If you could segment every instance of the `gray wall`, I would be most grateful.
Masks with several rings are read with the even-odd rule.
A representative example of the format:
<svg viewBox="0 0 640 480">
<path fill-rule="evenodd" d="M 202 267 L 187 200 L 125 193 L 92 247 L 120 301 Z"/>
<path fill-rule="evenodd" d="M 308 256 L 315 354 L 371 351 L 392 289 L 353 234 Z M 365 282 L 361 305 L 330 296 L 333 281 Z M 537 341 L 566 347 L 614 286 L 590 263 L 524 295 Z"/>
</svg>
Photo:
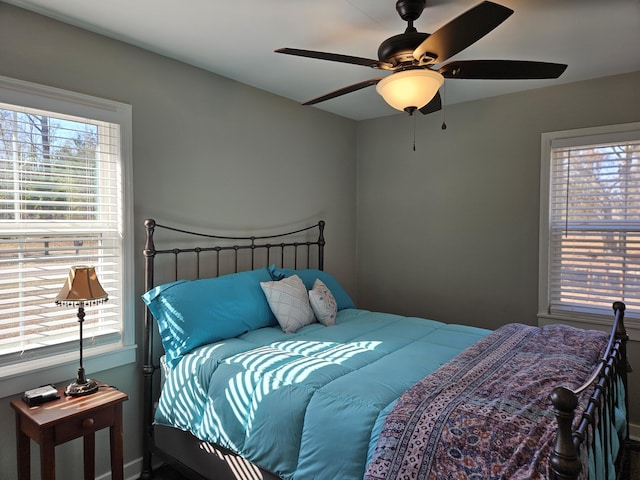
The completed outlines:
<svg viewBox="0 0 640 480">
<path fill-rule="evenodd" d="M 418 116 L 416 152 L 412 151 L 414 120 L 402 114 L 358 123 L 327 114 L 112 40 L 0 3 L 0 75 L 130 103 L 133 107 L 136 252 L 142 251 L 142 220 L 149 217 L 185 225 L 207 225 L 235 231 L 301 223 L 323 217 L 327 222 L 327 269 L 337 276 L 362 307 L 494 327 L 510 321 L 536 323 L 540 139 L 540 132 L 640 120 L 639 73 L 473 102 L 447 107 L 447 131 L 440 130 L 440 115 Z M 120 387 L 131 396 L 125 404 L 125 462 L 139 459 L 141 396 L 139 364 L 89 374 Z M 8 399 L 0 399 L 0 479 L 15 479 L 15 448 L 13 414 Z M 75 441 L 58 448 L 58 472 L 61 478 L 80 479 L 81 442 Z M 637 372 L 640 368 L 640 353 L 637 342 L 629 347 Z M 141 258 L 136 262 L 137 294 L 142 292 Z M 107 451 L 108 437 L 100 431 L 97 450 Z M 97 463 L 97 474 L 109 470 L 105 457 Z M 631 401 L 639 404 L 638 380 L 634 383 Z M 63 385 L 70 379 L 51 379 Z"/>
<path fill-rule="evenodd" d="M 326 269 L 334 273 L 355 297 L 355 162 L 356 122 L 319 111 L 139 49 L 0 3 L 0 75 L 129 103 L 133 111 L 134 204 L 137 296 L 142 293 L 141 253 L 143 246 L 143 219 L 150 217 L 167 224 L 212 226 L 220 231 L 242 232 L 249 228 L 262 229 L 278 226 L 302 225 L 322 219 L 327 221 Z M 125 462 L 136 461 L 141 455 L 141 374 L 139 365 L 131 365 L 104 372 L 86 372 L 94 378 L 117 386 L 131 397 L 124 405 L 125 427 Z M 15 430 L 10 398 L 0 400 L 0 479 L 10 480 L 16 477 Z M 58 477 L 72 480 L 81 478 L 82 441 L 74 441 L 57 448 Z M 97 437 L 97 452 L 108 452 L 108 435 L 102 430 Z M 101 455 L 96 470 L 98 475 L 108 471 L 108 456 Z M 60 385 L 66 384 L 76 373 L 72 367 L 68 379 L 50 379 Z M 34 478 L 40 467 L 34 462 Z M 142 342 L 138 326 L 138 346 Z M 138 301 L 137 314 L 143 309 Z"/>
<path fill-rule="evenodd" d="M 535 325 L 537 321 L 540 149 L 542 132 L 640 121 L 640 72 L 503 96 L 446 107 L 447 130 L 441 130 L 442 115 L 419 116 L 416 120 L 416 152 L 412 150 L 414 120 L 404 115 L 358 122 L 358 192 L 357 215 L 358 249 L 358 297 L 361 307 L 427 317 L 443 321 L 466 323 L 492 328 L 514 321 Z M 635 330 L 629 350 L 635 370 L 631 377 L 632 422 L 640 426 L 640 331 Z"/>
</svg>

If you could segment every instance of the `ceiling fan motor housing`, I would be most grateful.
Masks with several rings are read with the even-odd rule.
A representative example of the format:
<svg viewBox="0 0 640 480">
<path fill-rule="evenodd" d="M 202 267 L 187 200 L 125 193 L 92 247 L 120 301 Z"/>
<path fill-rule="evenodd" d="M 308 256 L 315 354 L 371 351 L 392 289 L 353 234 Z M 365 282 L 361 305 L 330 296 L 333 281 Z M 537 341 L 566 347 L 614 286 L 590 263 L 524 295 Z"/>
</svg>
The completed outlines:
<svg viewBox="0 0 640 480">
<path fill-rule="evenodd" d="M 415 59 L 413 52 L 429 35 L 428 33 L 414 32 L 407 32 L 393 36 L 383 41 L 378 50 L 378 56 L 379 60 L 397 66 L 408 63 L 413 64 Z"/>
</svg>

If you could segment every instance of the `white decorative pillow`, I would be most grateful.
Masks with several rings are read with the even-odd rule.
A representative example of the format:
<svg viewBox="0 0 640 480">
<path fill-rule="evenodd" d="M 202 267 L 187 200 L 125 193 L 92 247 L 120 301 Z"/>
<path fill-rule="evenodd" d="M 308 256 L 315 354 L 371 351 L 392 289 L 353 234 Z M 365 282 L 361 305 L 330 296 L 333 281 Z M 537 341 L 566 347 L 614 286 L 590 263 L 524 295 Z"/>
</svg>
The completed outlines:
<svg viewBox="0 0 640 480">
<path fill-rule="evenodd" d="M 329 289 L 320 279 L 316 279 L 313 286 L 312 290 L 309 291 L 309 301 L 316 318 L 322 324 L 328 326 L 335 325 L 336 321 L 337 307 L 337 302 Z"/>
<path fill-rule="evenodd" d="M 298 330 L 298 329 L 315 321 L 314 314 L 309 303 L 308 293 L 301 279 L 296 274 L 278 281 L 260 282 L 261 287 L 265 294 L 267 300 L 271 309 L 283 331 L 287 333 L 292 333 Z"/>
</svg>

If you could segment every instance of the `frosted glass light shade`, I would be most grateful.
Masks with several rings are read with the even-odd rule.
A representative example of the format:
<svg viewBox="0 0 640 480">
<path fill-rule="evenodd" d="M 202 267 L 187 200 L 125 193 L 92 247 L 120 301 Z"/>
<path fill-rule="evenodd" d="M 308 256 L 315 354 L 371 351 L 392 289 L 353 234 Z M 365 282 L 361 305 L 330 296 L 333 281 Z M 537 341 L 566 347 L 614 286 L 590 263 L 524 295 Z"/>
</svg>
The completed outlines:
<svg viewBox="0 0 640 480">
<path fill-rule="evenodd" d="M 394 73 L 386 77 L 379 82 L 376 87 L 377 92 L 381 95 L 388 104 L 397 110 L 404 111 L 408 108 L 420 109 L 432 100 L 444 82 L 444 77 L 439 73 L 435 71 L 427 69 L 415 69 Z"/>
</svg>

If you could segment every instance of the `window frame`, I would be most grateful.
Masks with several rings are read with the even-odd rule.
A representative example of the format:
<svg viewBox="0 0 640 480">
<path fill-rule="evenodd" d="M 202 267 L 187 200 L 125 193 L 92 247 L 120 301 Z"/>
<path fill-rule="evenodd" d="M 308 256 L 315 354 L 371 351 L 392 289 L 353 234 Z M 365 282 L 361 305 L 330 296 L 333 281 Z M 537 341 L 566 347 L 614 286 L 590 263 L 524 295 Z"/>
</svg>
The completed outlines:
<svg viewBox="0 0 640 480">
<path fill-rule="evenodd" d="M 122 336 L 120 342 L 104 345 L 91 346 L 85 345 L 83 353 L 83 362 L 88 376 L 92 377 L 98 372 L 136 362 L 135 325 L 133 218 L 132 112 L 131 105 L 47 86 L 0 76 L 0 102 L 118 124 L 120 128 L 120 144 L 122 199 L 122 274 L 123 282 L 121 286 L 122 310 Z M 59 382 L 74 378 L 79 364 L 79 350 L 64 352 L 5 366 L 0 371 L 0 399 L 40 385 Z"/>
<path fill-rule="evenodd" d="M 560 323 L 582 328 L 606 331 L 610 329 L 613 316 L 613 309 L 610 315 L 567 311 L 559 312 L 550 312 L 551 282 L 550 276 L 551 272 L 550 263 L 552 255 L 551 249 L 550 208 L 551 161 L 552 142 L 571 142 L 583 139 L 584 143 L 578 142 L 576 146 L 583 144 L 587 145 L 593 142 L 593 137 L 598 137 L 599 141 L 603 140 L 614 142 L 616 135 L 636 132 L 640 138 L 640 122 L 633 123 L 601 126 L 541 133 L 540 221 L 539 235 L 538 324 L 543 325 Z M 625 324 L 627 332 L 632 340 L 640 340 L 640 315 L 629 310 L 625 315 Z"/>
</svg>

